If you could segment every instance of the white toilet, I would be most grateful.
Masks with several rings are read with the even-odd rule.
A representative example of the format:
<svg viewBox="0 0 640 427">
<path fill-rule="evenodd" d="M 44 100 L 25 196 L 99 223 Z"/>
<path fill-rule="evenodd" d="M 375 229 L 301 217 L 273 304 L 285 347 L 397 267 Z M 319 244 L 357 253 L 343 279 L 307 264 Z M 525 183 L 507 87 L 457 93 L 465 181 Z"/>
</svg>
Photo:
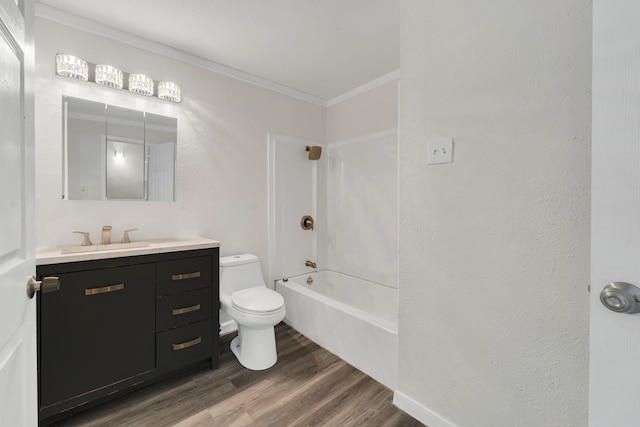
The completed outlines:
<svg viewBox="0 0 640 427">
<path fill-rule="evenodd" d="M 238 324 L 238 336 L 231 341 L 231 349 L 241 364 L 245 367 L 252 370 L 264 370 L 274 365 L 277 360 L 274 326 L 280 322 L 285 316 L 284 298 L 278 293 L 266 287 L 262 276 L 258 257 L 251 254 L 243 254 L 234 256 L 220 257 L 220 296 L 221 308 Z"/>
</svg>

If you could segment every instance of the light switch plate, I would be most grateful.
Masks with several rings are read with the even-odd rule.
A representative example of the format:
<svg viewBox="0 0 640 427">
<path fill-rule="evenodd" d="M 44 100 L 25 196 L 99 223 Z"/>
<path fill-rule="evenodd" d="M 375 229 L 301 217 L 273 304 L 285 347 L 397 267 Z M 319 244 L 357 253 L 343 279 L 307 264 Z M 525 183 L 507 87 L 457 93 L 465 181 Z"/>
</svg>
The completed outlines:
<svg viewBox="0 0 640 427">
<path fill-rule="evenodd" d="M 435 138 L 428 141 L 427 146 L 428 153 L 427 154 L 427 164 L 436 164 L 449 163 L 453 161 L 453 138 Z"/>
</svg>

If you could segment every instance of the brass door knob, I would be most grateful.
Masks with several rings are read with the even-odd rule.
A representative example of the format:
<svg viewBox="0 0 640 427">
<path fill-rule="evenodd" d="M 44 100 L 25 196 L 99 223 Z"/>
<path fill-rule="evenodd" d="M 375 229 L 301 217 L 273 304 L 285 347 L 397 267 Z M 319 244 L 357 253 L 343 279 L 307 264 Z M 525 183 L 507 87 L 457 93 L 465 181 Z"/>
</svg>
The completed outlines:
<svg viewBox="0 0 640 427">
<path fill-rule="evenodd" d="M 29 298 L 33 298 L 36 292 L 48 293 L 58 291 L 60 288 L 60 278 L 52 276 L 50 277 L 44 277 L 42 281 L 38 281 L 32 276 L 28 278 L 27 289 L 27 293 Z"/>
</svg>

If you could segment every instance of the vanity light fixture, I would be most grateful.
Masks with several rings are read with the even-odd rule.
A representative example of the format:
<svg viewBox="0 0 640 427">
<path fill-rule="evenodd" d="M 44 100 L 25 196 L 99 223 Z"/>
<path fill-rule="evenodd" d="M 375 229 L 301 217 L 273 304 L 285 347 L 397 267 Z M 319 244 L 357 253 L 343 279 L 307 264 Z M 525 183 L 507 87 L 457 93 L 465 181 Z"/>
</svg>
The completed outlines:
<svg viewBox="0 0 640 427">
<path fill-rule="evenodd" d="M 88 81 L 88 63 L 84 59 L 68 54 L 56 54 L 56 73 L 62 76 L 81 80 Z"/>
<path fill-rule="evenodd" d="M 123 160 L 124 158 L 124 151 L 122 150 L 116 150 L 115 153 L 115 158 L 119 160 Z"/>
<path fill-rule="evenodd" d="M 99 64 L 95 66 L 95 82 L 102 85 L 114 88 L 121 89 L 123 88 L 123 73 L 120 69 L 110 65 L 103 64 Z"/>
<path fill-rule="evenodd" d="M 94 82 L 101 85 L 117 89 L 123 89 L 133 93 L 149 96 L 156 96 L 160 99 L 178 103 L 181 102 L 181 88 L 178 84 L 168 81 L 159 82 L 157 92 L 155 91 L 154 80 L 145 74 L 124 72 L 117 67 L 105 64 L 92 64 L 81 58 L 68 54 L 61 53 L 56 55 L 56 74 L 65 77 Z M 89 73 L 89 67 L 94 67 L 94 73 Z"/>
<path fill-rule="evenodd" d="M 143 74 L 134 73 L 129 75 L 128 82 L 128 87 L 129 91 L 134 93 L 141 94 L 147 96 L 152 96 L 154 92 L 154 81 L 150 77 Z"/>
<path fill-rule="evenodd" d="M 162 99 L 167 100 L 174 102 L 181 102 L 181 90 L 180 86 L 173 82 L 167 81 L 162 81 L 158 83 L 158 97 Z"/>
</svg>

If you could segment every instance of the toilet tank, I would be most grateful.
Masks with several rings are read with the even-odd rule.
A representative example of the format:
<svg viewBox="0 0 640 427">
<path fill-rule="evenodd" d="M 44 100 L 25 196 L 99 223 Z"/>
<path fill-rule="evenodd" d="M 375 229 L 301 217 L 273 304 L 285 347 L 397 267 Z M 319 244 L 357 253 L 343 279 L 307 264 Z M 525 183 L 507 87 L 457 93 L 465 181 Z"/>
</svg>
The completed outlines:
<svg viewBox="0 0 640 427">
<path fill-rule="evenodd" d="M 220 289 L 221 293 L 230 294 L 238 290 L 254 287 L 265 286 L 264 280 L 261 271 L 259 258 L 251 254 L 245 254 L 241 255 L 220 257 Z"/>
</svg>

